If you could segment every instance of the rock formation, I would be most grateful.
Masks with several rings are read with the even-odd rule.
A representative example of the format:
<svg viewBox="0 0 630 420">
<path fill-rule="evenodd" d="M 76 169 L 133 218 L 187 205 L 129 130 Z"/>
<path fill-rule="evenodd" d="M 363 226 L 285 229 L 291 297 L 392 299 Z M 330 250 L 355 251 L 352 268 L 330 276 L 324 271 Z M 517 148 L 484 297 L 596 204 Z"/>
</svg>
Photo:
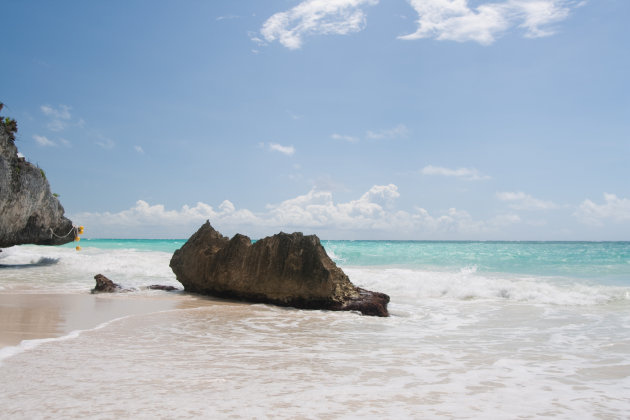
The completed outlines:
<svg viewBox="0 0 630 420">
<path fill-rule="evenodd" d="M 282 233 L 259 240 L 253 244 L 247 236 L 237 234 L 231 240 L 223 236 L 207 222 L 172 256 L 170 264 L 179 281 L 183 284 L 186 291 L 219 297 L 258 302 L 308 309 L 353 310 L 366 315 L 388 316 L 387 307 L 390 298 L 386 294 L 371 292 L 354 286 L 346 275 L 327 255 L 317 236 L 305 236 L 301 233 L 286 234 Z"/>
<path fill-rule="evenodd" d="M 112 293 L 124 291 L 121 286 L 115 283 L 111 280 L 102 274 L 98 274 L 94 276 L 96 283 L 95 287 L 91 291 L 92 294 L 99 293 Z"/>
<path fill-rule="evenodd" d="M 92 294 L 101 293 L 107 293 L 130 292 L 138 289 L 125 289 L 105 276 L 101 274 L 96 274 L 94 278 L 96 282 L 95 287 L 91 291 Z M 141 287 L 140 289 L 160 290 L 169 292 L 172 291 L 177 291 L 181 289 L 168 285 L 150 285 L 145 287 Z"/>
<path fill-rule="evenodd" d="M 67 243 L 74 240 L 76 232 L 72 222 L 64 216 L 64 210 L 58 200 L 51 192 L 44 171 L 28 162 L 23 157 L 19 157 L 14 142 L 14 134 L 17 128 L 14 120 L 1 119 L 0 124 L 0 248 L 23 244 L 56 245 Z"/>
</svg>

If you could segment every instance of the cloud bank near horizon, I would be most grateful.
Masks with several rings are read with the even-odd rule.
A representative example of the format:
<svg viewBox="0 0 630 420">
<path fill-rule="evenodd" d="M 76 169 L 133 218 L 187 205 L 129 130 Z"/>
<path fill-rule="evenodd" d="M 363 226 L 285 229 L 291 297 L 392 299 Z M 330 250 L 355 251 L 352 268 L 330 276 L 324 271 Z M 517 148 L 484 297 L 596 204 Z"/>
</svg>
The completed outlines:
<svg viewBox="0 0 630 420">
<path fill-rule="evenodd" d="M 316 233 L 323 239 L 491 239 L 513 226 L 524 224 L 535 226 L 537 222 L 526 218 L 515 211 L 547 211 L 570 210 L 569 206 L 560 206 L 549 201 L 540 200 L 521 192 L 497 192 L 498 200 L 506 203 L 508 208 L 485 220 L 476 219 L 466 210 L 450 208 L 438 214 L 416 205 L 412 211 L 399 210 L 396 204 L 401 195 L 396 184 L 375 185 L 356 199 L 345 202 L 336 202 L 332 192 L 313 189 L 307 193 L 275 204 L 269 204 L 261 213 L 239 208 L 229 200 L 225 200 L 216 208 L 200 201 L 193 206 L 185 205 L 178 210 L 167 210 L 163 204 L 152 204 L 140 199 L 131 208 L 117 212 L 84 212 L 69 216 L 74 220 L 88 227 L 88 237 L 99 238 L 151 238 L 153 234 L 160 238 L 186 238 L 207 220 L 225 234 L 244 233 L 255 239 L 282 231 L 301 231 L 308 234 Z M 624 223 L 630 221 L 630 199 L 617 197 L 613 194 L 604 194 L 604 203 L 599 204 L 587 199 L 574 208 L 572 216 L 586 227 L 600 227 L 607 223 Z"/>
<path fill-rule="evenodd" d="M 169 210 L 159 203 L 153 205 L 139 199 L 133 207 L 119 212 L 85 212 L 70 216 L 75 220 L 89 227 L 89 237 L 146 237 L 148 232 L 159 232 L 160 237 L 181 238 L 191 234 L 199 225 L 208 220 L 221 231 L 227 233 L 243 232 L 253 237 L 267 236 L 281 230 L 315 233 L 326 239 L 362 239 L 410 237 L 448 237 L 452 234 L 472 236 L 490 234 L 501 228 L 521 222 L 521 217 L 512 213 L 502 213 L 489 220 L 475 220 L 467 211 L 451 208 L 442 214 L 435 215 L 421 207 L 415 207 L 413 211 L 398 210 L 395 204 L 400 195 L 396 184 L 375 185 L 357 199 L 344 202 L 335 202 L 332 192 L 313 189 L 307 193 L 277 204 L 270 204 L 261 212 L 254 212 L 247 209 L 238 209 L 230 200 L 225 200 L 216 208 L 200 201 L 194 206 L 184 205 L 180 210 Z"/>
</svg>

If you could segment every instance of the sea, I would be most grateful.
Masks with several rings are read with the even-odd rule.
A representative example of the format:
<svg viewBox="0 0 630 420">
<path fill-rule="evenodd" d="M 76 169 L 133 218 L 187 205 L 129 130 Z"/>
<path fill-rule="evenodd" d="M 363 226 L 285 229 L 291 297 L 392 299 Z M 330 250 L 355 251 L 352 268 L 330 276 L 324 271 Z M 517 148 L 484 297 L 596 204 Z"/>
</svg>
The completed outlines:
<svg viewBox="0 0 630 420">
<path fill-rule="evenodd" d="M 5 249 L 0 255 L 0 295 L 5 303 L 5 321 L 48 326 L 39 333 L 0 348 L 0 418 L 195 418 L 346 419 L 362 418 L 421 419 L 630 419 L 630 242 L 321 241 L 330 257 L 341 267 L 355 285 L 390 295 L 390 318 L 362 316 L 358 313 L 304 310 L 222 300 L 175 292 L 148 290 L 143 286 L 158 284 L 181 287 L 168 265 L 172 255 L 186 240 L 82 239 L 80 252 L 72 244 L 58 247 L 22 246 Z M 103 274 L 130 291 L 111 295 L 90 295 L 95 273 Z M 23 299 L 36 302 L 44 311 L 19 309 Z"/>
</svg>

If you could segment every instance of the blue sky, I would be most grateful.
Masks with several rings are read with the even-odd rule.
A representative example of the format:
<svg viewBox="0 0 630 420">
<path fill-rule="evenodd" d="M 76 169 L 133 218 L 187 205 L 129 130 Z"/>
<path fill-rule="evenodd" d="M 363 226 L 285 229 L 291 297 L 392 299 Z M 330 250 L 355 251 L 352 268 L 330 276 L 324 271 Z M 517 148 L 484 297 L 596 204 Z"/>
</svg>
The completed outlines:
<svg viewBox="0 0 630 420">
<path fill-rule="evenodd" d="M 43 1 L 10 1 L 3 5 L 1 85 L 0 100 L 8 106 L 2 112 L 19 120 L 18 147 L 28 160 L 41 166 L 73 222 L 85 225 L 87 237 L 187 237 L 206 219 L 227 235 L 240 232 L 256 238 L 282 230 L 314 233 L 326 239 L 630 240 L 630 47 L 630 2 L 623 0 L 390 0 L 174 1 L 139 0 L 127 2 Z"/>
</svg>

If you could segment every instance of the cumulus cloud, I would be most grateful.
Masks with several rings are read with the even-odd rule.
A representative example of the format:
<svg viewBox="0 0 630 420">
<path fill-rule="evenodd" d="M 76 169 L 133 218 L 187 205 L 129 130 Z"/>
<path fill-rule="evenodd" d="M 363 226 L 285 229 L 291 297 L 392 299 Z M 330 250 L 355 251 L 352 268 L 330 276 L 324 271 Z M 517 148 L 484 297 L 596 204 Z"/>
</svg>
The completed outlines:
<svg viewBox="0 0 630 420">
<path fill-rule="evenodd" d="M 453 177 L 471 181 L 484 180 L 490 179 L 492 177 L 485 175 L 481 174 L 477 169 L 473 168 L 465 168 L 451 169 L 439 166 L 427 165 L 420 172 L 424 175 L 435 176 L 440 176 Z"/>
<path fill-rule="evenodd" d="M 601 226 L 605 220 L 611 220 L 615 222 L 622 222 L 630 220 L 630 199 L 617 197 L 615 194 L 604 193 L 604 204 L 598 204 L 588 199 L 581 203 L 574 215 L 581 221 L 586 224 L 597 226 Z"/>
<path fill-rule="evenodd" d="M 559 208 L 556 204 L 551 201 L 537 199 L 523 192 L 497 192 L 496 195 L 499 200 L 507 202 L 511 208 L 519 210 L 549 210 Z"/>
<path fill-rule="evenodd" d="M 103 237 L 147 237 L 146 232 L 157 232 L 174 237 L 186 237 L 206 220 L 210 220 L 213 225 L 226 233 L 239 231 L 260 237 L 283 230 L 288 231 L 304 231 L 318 234 L 325 238 L 350 238 L 355 237 L 368 238 L 440 238 L 475 237 L 499 231 L 507 226 L 522 222 L 517 215 L 504 214 L 485 221 L 474 219 L 467 211 L 450 208 L 443 214 L 434 215 L 420 206 L 410 212 L 395 209 L 400 194 L 395 184 L 375 185 L 357 199 L 344 202 L 335 202 L 332 192 L 313 189 L 307 193 L 266 207 L 262 212 L 255 212 L 245 209 L 238 209 L 232 202 L 225 200 L 216 208 L 201 202 L 193 206 L 183 206 L 178 210 L 168 210 L 161 204 L 152 205 L 140 199 L 132 208 L 115 213 L 84 213 L 72 215 L 72 219 L 91 226 L 90 233 Z"/>
<path fill-rule="evenodd" d="M 404 124 L 400 124 L 392 128 L 378 131 L 367 131 L 365 136 L 369 139 L 381 140 L 384 139 L 394 139 L 408 136 L 408 128 Z"/>
<path fill-rule="evenodd" d="M 484 1 L 479 4 L 471 6 L 468 0 L 408 0 L 410 4 L 418 14 L 417 30 L 413 33 L 399 37 L 408 40 L 427 38 L 434 38 L 438 40 L 449 40 L 461 42 L 472 41 L 485 45 L 492 44 L 498 36 L 511 29 L 517 27 L 524 30 L 526 37 L 534 38 L 552 35 L 554 31 L 551 25 L 567 18 L 573 8 L 578 7 L 581 3 L 574 0 L 524 0 Z"/>
<path fill-rule="evenodd" d="M 279 152 L 288 156 L 292 156 L 295 152 L 295 148 L 292 146 L 286 146 L 275 143 L 269 143 L 268 148 L 272 151 L 274 151 Z"/>
<path fill-rule="evenodd" d="M 46 147 L 56 146 L 56 143 L 48 139 L 47 137 L 38 135 L 33 135 L 33 139 L 40 145 Z"/>
<path fill-rule="evenodd" d="M 140 154 L 144 154 L 145 153 L 142 147 L 138 145 L 135 145 L 134 148 L 135 151 Z"/>
<path fill-rule="evenodd" d="M 119 237 L 123 238 L 136 237 L 149 237 L 155 232 L 172 237 L 182 237 L 191 232 L 206 220 L 223 224 L 244 225 L 257 223 L 257 217 L 247 210 L 237 210 L 232 202 L 223 200 L 216 211 L 211 205 L 199 202 L 194 206 L 183 205 L 180 210 L 168 210 L 161 204 L 152 205 L 143 200 L 138 200 L 133 207 L 119 212 L 83 212 L 72 216 L 86 226 L 91 235 L 98 237 Z"/>
<path fill-rule="evenodd" d="M 275 14 L 265 21 L 261 29 L 262 40 L 257 37 L 251 38 L 260 42 L 272 42 L 277 41 L 289 49 L 299 49 L 302 45 L 304 37 L 312 35 L 332 34 L 343 35 L 360 31 L 365 27 L 365 18 L 364 7 L 377 4 L 379 0 L 305 0 L 289 10 Z"/>
</svg>

